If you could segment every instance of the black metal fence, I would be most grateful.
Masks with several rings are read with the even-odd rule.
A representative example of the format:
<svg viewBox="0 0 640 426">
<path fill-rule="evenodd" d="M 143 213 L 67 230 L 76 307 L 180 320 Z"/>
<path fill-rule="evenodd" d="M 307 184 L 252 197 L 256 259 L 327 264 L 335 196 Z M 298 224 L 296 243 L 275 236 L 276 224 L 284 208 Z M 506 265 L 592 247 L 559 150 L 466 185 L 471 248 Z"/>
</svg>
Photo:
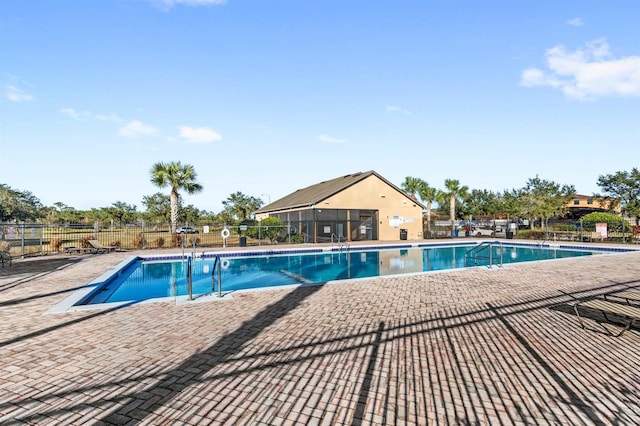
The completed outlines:
<svg viewBox="0 0 640 426">
<path fill-rule="evenodd" d="M 64 225 L 35 223 L 0 223 L 0 241 L 9 246 L 11 255 L 20 257 L 71 252 L 73 248 L 90 248 L 89 240 L 98 240 L 102 245 L 125 250 L 139 250 L 187 247 L 208 248 L 301 244 L 313 242 L 310 236 L 300 232 L 293 224 L 287 224 L 279 226 L 207 224 L 190 225 L 197 233 L 172 234 L 169 225 L 129 224 L 115 225 L 69 223 Z M 465 222 L 433 221 L 429 224 L 425 224 L 423 234 L 424 239 L 446 239 L 470 237 L 534 239 L 553 241 L 603 241 L 629 243 L 640 243 L 640 227 L 628 226 L 621 229 L 607 229 L 606 234 L 600 229 L 584 226 L 578 221 L 555 222 L 532 228 L 521 223 L 501 223 L 473 224 L 468 235 Z"/>
<path fill-rule="evenodd" d="M 179 247 L 193 247 L 206 248 L 214 248 L 279 244 L 298 244 L 306 242 L 303 237 L 292 232 L 292 227 L 287 225 L 277 226 L 251 226 L 216 224 L 190 225 L 197 232 L 172 234 L 169 224 L 158 225 L 138 224 L 109 225 L 68 223 L 63 225 L 35 223 L 0 223 L 0 240 L 9 245 L 12 256 L 30 256 L 70 252 L 75 248 L 91 248 L 89 240 L 98 240 L 102 245 L 124 250 L 137 250 Z"/>
<path fill-rule="evenodd" d="M 315 243 L 313 233 L 309 233 L 293 224 L 286 224 L 278 226 L 209 224 L 189 225 L 196 233 L 186 233 L 172 234 L 169 224 L 122 224 L 104 225 L 99 223 L 91 224 L 74 223 L 60 224 L 26 223 L 0 223 L 0 239 L 10 245 L 10 251 L 13 256 L 31 256 L 71 252 L 83 252 L 79 248 L 91 248 L 88 240 L 98 240 L 102 245 L 124 250 L 138 250 L 189 247 L 212 248 Z M 425 238 L 452 238 L 451 227 L 434 224 L 430 228 L 430 232 L 424 231 Z M 347 239 L 344 235 L 331 233 L 321 237 L 316 236 L 316 242 L 327 243 Z"/>
<path fill-rule="evenodd" d="M 429 239 L 433 238 L 480 237 L 487 237 L 513 239 L 513 238 L 522 239 L 556 241 L 570 241 L 593 242 L 605 241 L 619 243 L 640 243 L 640 227 L 633 225 L 626 220 L 613 224 L 597 224 L 592 222 L 584 223 L 580 220 L 557 219 L 546 222 L 538 221 L 532 224 L 527 221 L 502 219 L 500 220 L 463 221 L 434 220 L 429 224 L 425 223 L 424 237 Z"/>
</svg>

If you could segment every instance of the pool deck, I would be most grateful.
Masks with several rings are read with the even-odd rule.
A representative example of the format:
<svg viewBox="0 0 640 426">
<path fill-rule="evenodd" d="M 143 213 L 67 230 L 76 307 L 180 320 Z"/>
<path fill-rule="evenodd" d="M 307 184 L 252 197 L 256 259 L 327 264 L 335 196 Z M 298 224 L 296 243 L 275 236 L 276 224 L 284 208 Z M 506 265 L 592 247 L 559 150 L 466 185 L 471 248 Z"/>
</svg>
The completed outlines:
<svg viewBox="0 0 640 426">
<path fill-rule="evenodd" d="M 600 315 L 587 313 L 587 330 L 581 329 L 570 305 L 573 300 L 640 285 L 640 251 L 511 265 L 501 269 L 476 268 L 437 273 L 359 280 L 355 282 L 238 293 L 230 299 L 199 303 L 162 302 L 135 304 L 115 308 L 45 314 L 52 306 L 137 252 L 49 256 L 17 260 L 0 271 L 0 424 L 92 424 L 375 425 L 402 424 L 523 425 L 528 424 L 627 425 L 640 424 L 640 329 L 635 327 L 618 339 L 604 332 L 615 327 L 603 322 Z"/>
</svg>

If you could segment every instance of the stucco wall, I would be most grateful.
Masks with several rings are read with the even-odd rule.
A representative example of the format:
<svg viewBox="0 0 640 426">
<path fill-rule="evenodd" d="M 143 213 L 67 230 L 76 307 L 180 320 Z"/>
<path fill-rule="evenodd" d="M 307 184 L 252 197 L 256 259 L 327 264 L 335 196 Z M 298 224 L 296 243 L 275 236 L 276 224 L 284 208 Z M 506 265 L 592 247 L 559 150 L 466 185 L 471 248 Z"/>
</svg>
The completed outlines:
<svg viewBox="0 0 640 426">
<path fill-rule="evenodd" d="M 400 236 L 400 229 L 407 229 L 407 240 L 414 240 L 422 239 L 422 208 L 398 191 L 376 176 L 373 175 L 328 199 L 316 208 L 349 209 L 370 209 L 379 211 L 379 240 L 383 241 L 398 240 Z"/>
</svg>

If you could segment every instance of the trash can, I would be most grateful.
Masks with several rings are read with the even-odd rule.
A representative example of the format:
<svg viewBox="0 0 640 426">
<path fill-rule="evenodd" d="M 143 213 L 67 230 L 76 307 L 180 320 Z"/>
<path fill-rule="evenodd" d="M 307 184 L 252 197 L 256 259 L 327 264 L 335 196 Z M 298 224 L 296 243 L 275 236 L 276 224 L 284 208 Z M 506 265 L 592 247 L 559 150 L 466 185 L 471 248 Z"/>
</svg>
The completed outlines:
<svg viewBox="0 0 640 426">
<path fill-rule="evenodd" d="M 513 233 L 514 235 L 513 231 L 511 231 L 507 230 L 506 233 L 506 238 L 509 239 L 513 239 Z"/>
<path fill-rule="evenodd" d="M 407 240 L 408 233 L 407 229 L 400 229 L 400 240 Z"/>
<path fill-rule="evenodd" d="M 247 237 L 245 236 L 240 236 L 239 239 L 239 246 L 242 247 L 246 247 L 247 245 Z"/>
</svg>

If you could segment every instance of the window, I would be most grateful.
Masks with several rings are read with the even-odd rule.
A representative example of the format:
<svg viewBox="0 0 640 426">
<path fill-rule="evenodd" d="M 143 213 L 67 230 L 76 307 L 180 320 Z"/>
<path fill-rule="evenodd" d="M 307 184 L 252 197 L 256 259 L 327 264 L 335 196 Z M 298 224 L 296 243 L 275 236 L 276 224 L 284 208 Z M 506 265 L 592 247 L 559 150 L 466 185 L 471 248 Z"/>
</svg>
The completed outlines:
<svg viewBox="0 0 640 426">
<path fill-rule="evenodd" d="M 576 199 L 574 199 L 573 202 L 574 205 L 578 205 L 580 204 L 580 200 Z"/>
<path fill-rule="evenodd" d="M 593 199 L 588 199 L 587 202 L 587 204 L 592 205 L 593 203 Z"/>
</svg>

